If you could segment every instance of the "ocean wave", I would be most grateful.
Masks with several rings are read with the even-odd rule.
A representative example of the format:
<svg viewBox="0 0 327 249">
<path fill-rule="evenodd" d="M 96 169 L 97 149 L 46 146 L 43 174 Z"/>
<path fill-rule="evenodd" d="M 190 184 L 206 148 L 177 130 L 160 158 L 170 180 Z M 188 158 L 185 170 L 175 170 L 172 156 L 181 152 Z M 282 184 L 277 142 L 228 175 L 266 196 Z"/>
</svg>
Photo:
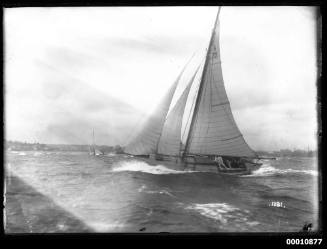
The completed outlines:
<svg viewBox="0 0 327 249">
<path fill-rule="evenodd" d="M 19 152 L 18 155 L 23 156 L 28 155 L 24 152 Z"/>
<path fill-rule="evenodd" d="M 166 174 L 180 174 L 196 172 L 197 171 L 190 171 L 188 170 L 182 171 L 170 169 L 162 165 L 158 165 L 154 166 L 148 164 L 144 162 L 138 161 L 124 161 L 126 162 L 121 162 L 118 166 L 113 168 L 114 173 L 115 172 L 128 171 L 134 171 L 152 174 L 159 174 L 157 175 Z"/>
<path fill-rule="evenodd" d="M 236 223 L 243 223 L 250 226 L 258 225 L 259 223 L 255 221 L 249 221 L 249 216 L 248 218 L 249 211 L 247 210 L 242 210 L 232 205 L 225 203 L 209 203 L 205 204 L 193 204 L 186 207 L 186 209 L 191 210 L 197 211 L 198 212 L 202 215 L 208 218 L 213 219 L 222 223 L 223 224 L 230 224 L 230 222 Z"/>
<path fill-rule="evenodd" d="M 309 170 L 291 169 L 292 168 L 284 169 L 279 169 L 272 166 L 268 164 L 263 164 L 258 170 L 254 171 L 253 171 L 251 175 L 245 175 L 241 177 L 249 177 L 268 176 L 272 176 L 286 174 L 308 174 L 313 176 L 317 176 L 318 174 L 318 172 L 314 170 Z"/>
</svg>

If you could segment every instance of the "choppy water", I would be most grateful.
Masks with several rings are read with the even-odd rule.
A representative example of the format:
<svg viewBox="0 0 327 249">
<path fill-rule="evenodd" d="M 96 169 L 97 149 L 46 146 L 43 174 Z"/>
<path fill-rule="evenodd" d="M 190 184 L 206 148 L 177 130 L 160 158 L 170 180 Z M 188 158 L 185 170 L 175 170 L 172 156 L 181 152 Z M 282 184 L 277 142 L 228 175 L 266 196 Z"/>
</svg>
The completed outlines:
<svg viewBox="0 0 327 249">
<path fill-rule="evenodd" d="M 18 176 L 41 193 L 52 199 L 56 204 L 72 214 L 97 232 L 138 232 L 142 227 L 145 232 L 299 232 L 306 221 L 313 223 L 313 228 L 318 229 L 318 180 L 317 163 L 315 158 L 279 158 L 275 161 L 264 161 L 264 165 L 252 175 L 239 177 L 231 176 L 224 176 L 213 173 L 173 170 L 162 164 L 152 166 L 143 161 L 122 155 L 110 156 L 92 157 L 84 153 L 54 152 L 11 152 L 6 155 L 6 170 L 12 174 Z M 282 207 L 270 206 L 273 201 L 282 203 Z"/>
</svg>

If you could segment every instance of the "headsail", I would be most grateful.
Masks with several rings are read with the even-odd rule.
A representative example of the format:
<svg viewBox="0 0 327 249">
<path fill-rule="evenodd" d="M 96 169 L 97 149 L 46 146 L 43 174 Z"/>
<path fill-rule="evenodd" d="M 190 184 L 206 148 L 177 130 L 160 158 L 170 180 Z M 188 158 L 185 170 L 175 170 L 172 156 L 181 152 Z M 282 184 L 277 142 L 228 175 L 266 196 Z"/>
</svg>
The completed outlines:
<svg viewBox="0 0 327 249">
<path fill-rule="evenodd" d="M 255 157 L 256 155 L 252 149 L 248 145 L 244 139 L 236 124 L 232 114 L 229 102 L 224 85 L 222 73 L 219 42 L 219 9 L 217 17 L 207 53 L 206 60 L 200 85 L 189 133 L 186 143 L 185 154 L 217 155 Z"/>
<path fill-rule="evenodd" d="M 181 133 L 181 129 L 182 125 L 184 111 L 188 96 L 191 87 L 195 77 L 199 69 L 199 66 L 185 89 L 173 108 L 170 112 L 165 122 L 159 142 L 158 147 L 158 152 L 159 154 L 179 156 L 180 154 Z"/>
<path fill-rule="evenodd" d="M 131 143 L 127 145 L 124 151 L 129 154 L 138 155 L 148 155 L 153 153 L 157 153 L 157 149 L 159 138 L 161 134 L 166 117 L 173 97 L 177 86 L 180 79 L 188 63 L 187 63 L 179 75 L 174 83 L 164 97 L 162 101 L 152 114 L 142 130 L 138 135 Z"/>
</svg>

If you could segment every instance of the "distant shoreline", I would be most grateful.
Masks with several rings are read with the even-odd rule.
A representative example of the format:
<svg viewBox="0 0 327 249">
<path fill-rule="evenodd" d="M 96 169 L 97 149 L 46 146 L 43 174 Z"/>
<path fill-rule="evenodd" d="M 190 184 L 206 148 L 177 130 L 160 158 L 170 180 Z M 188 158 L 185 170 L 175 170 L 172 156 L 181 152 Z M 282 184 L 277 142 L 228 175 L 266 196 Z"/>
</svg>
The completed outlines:
<svg viewBox="0 0 327 249">
<path fill-rule="evenodd" d="M 5 144 L 5 148 L 6 150 L 17 151 L 67 151 L 84 152 L 88 152 L 90 148 L 91 145 L 83 145 L 61 144 L 49 144 L 31 143 L 12 141 L 6 141 Z M 92 145 L 92 146 L 101 151 L 105 153 L 123 153 L 123 149 L 124 148 L 119 145 L 112 146 L 102 145 Z"/>
<path fill-rule="evenodd" d="M 91 145 L 84 145 L 62 144 L 50 144 L 30 143 L 14 141 L 5 141 L 5 149 L 13 151 L 61 151 L 84 152 L 88 152 Z M 300 150 L 296 149 L 294 150 L 286 149 L 282 149 L 278 151 L 269 152 L 260 150 L 255 152 L 260 156 L 267 157 L 317 157 L 317 150 Z M 123 147 L 119 145 L 112 146 L 104 145 L 92 145 L 97 149 L 105 153 L 116 153 L 118 154 L 123 153 Z"/>
</svg>

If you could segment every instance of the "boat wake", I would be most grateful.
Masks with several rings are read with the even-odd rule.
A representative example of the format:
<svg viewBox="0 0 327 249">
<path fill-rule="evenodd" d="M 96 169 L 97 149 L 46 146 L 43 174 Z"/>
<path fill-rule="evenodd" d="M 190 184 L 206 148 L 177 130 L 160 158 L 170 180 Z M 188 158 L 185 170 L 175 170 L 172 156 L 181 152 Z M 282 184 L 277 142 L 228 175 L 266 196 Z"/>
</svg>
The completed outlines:
<svg viewBox="0 0 327 249">
<path fill-rule="evenodd" d="M 292 168 L 284 169 L 279 169 L 274 167 L 267 163 L 264 163 L 258 170 L 254 171 L 253 171 L 251 175 L 245 175 L 241 177 L 253 177 L 268 176 L 272 176 L 290 174 L 306 174 L 314 176 L 318 176 L 318 172 L 314 170 L 309 170 L 291 169 Z"/>
<path fill-rule="evenodd" d="M 236 207 L 226 203 L 209 203 L 205 204 L 193 204 L 186 207 L 186 209 L 196 211 L 200 213 L 202 215 L 208 218 L 218 221 L 224 225 L 226 224 L 230 224 L 231 222 L 239 225 L 240 224 L 245 224 L 250 226 L 254 226 L 259 224 L 258 222 L 249 220 L 249 211 L 247 210 L 242 210 Z"/>
<path fill-rule="evenodd" d="M 182 171 L 170 169 L 162 165 L 158 165 L 154 166 L 148 164 L 144 162 L 136 161 L 125 161 L 118 164 L 118 166 L 114 167 L 113 170 L 114 172 L 129 171 L 134 171 L 152 174 L 162 175 L 165 174 L 180 174 L 191 173 L 198 172 L 196 171 L 190 171 L 188 170 Z"/>
</svg>

